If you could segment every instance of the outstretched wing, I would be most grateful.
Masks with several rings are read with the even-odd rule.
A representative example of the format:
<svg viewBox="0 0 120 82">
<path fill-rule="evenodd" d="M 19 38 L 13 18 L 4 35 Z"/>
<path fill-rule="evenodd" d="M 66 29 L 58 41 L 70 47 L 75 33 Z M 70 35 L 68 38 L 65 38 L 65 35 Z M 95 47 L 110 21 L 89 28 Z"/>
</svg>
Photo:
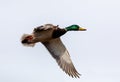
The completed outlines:
<svg viewBox="0 0 120 82">
<path fill-rule="evenodd" d="M 79 79 L 79 75 L 80 75 L 75 68 L 70 58 L 70 56 L 67 50 L 61 41 L 60 38 L 55 38 L 57 39 L 53 39 L 49 41 L 43 43 L 43 44 L 48 50 L 51 54 L 56 60 L 58 64 L 62 69 L 64 71 L 70 76 L 74 77 L 78 77 Z"/>
</svg>

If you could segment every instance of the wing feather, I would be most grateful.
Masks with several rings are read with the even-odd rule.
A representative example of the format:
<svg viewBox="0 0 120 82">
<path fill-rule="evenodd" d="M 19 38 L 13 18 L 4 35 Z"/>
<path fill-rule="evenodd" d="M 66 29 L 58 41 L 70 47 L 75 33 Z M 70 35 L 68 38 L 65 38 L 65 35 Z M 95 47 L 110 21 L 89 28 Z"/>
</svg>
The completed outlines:
<svg viewBox="0 0 120 82">
<path fill-rule="evenodd" d="M 56 60 L 58 64 L 60 67 L 60 69 L 61 67 L 64 72 L 65 70 L 65 74 L 66 73 L 70 76 L 78 78 L 77 77 L 79 78 L 80 75 L 75 68 L 70 58 L 70 56 L 67 50 L 61 41 L 60 38 L 55 38 L 57 39 L 53 39 L 49 41 L 43 43 L 43 44 L 48 50 L 51 54 Z"/>
</svg>

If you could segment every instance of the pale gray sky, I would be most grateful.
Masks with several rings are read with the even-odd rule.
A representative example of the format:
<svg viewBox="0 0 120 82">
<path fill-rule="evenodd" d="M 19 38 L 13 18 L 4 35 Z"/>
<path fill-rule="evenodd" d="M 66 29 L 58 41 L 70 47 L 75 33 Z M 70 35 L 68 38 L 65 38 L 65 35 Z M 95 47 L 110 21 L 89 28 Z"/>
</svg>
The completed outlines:
<svg viewBox="0 0 120 82">
<path fill-rule="evenodd" d="M 1 51 L 0 52 L 0 82 L 60 82 L 116 82 L 120 82 L 120 1 L 118 0 L 0 0 L 0 35 L 1 39 L 0 46 Z M 34 27 L 41 25 L 46 23 L 51 23 L 56 25 L 60 25 L 60 27 L 64 27 L 73 24 L 80 24 L 78 25 L 88 28 L 87 32 L 69 32 L 61 37 L 63 42 L 67 48 L 71 56 L 71 58 L 78 72 L 82 74 L 81 79 L 75 79 L 70 77 L 63 72 L 59 67 L 54 59 L 50 55 L 47 51 L 42 44 L 38 44 L 33 48 L 25 47 L 21 45 L 20 40 L 22 33 L 31 33 Z"/>
</svg>

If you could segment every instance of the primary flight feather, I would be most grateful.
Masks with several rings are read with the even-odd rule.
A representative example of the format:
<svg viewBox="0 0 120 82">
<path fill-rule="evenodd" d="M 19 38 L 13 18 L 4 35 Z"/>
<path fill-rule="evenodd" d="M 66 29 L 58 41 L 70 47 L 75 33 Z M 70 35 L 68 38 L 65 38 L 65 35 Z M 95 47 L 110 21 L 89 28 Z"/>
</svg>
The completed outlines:
<svg viewBox="0 0 120 82">
<path fill-rule="evenodd" d="M 68 27 L 64 28 L 60 28 L 57 26 L 55 26 L 51 24 L 46 24 L 35 28 L 34 29 L 32 34 L 24 34 L 21 39 L 21 43 L 26 46 L 33 46 L 36 44 L 34 43 L 40 42 L 45 46 L 52 56 L 57 62 L 60 67 L 61 68 L 63 68 L 61 69 L 70 76 L 74 77 L 78 77 L 78 79 L 80 75 L 75 68 L 70 58 L 70 56 L 66 48 L 60 39 L 60 36 L 64 35 L 66 32 L 71 31 L 85 31 L 87 30 L 83 28 L 78 26 L 79 25 L 72 25 Z"/>
</svg>

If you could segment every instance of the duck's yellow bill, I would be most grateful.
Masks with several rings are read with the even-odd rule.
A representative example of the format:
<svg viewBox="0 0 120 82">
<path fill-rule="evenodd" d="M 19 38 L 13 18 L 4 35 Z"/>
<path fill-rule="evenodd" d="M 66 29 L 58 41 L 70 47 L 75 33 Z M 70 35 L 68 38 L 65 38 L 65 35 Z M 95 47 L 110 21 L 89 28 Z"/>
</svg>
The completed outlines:
<svg viewBox="0 0 120 82">
<path fill-rule="evenodd" d="M 87 29 L 81 27 L 80 26 L 79 31 L 86 31 Z"/>
</svg>

